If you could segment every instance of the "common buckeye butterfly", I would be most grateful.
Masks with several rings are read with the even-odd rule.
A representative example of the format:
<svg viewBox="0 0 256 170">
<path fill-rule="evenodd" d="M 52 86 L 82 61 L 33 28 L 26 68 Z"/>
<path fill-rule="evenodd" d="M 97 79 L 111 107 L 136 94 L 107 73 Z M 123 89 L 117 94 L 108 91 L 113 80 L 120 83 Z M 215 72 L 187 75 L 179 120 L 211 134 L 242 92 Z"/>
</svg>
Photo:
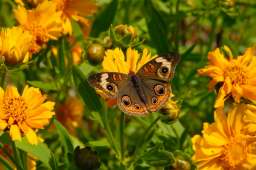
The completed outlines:
<svg viewBox="0 0 256 170">
<path fill-rule="evenodd" d="M 107 72 L 97 73 L 89 76 L 88 80 L 91 86 L 104 92 L 105 96 L 112 98 L 117 99 L 117 103 L 120 109 L 124 112 L 131 115 L 145 115 L 150 112 L 154 112 L 160 109 L 167 101 L 170 95 L 171 91 L 169 82 L 173 78 L 174 74 L 175 68 L 179 60 L 179 56 L 174 54 L 167 54 L 169 55 L 164 55 L 154 58 L 145 64 L 139 69 L 137 73 L 133 73 L 133 72 L 126 74 L 115 72 Z"/>
</svg>

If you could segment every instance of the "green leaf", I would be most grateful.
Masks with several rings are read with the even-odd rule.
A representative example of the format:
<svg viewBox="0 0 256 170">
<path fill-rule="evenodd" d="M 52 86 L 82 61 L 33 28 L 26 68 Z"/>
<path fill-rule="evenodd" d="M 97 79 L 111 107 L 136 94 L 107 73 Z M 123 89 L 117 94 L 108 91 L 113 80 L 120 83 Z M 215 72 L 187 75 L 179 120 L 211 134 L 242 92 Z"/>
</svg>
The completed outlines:
<svg viewBox="0 0 256 170">
<path fill-rule="evenodd" d="M 49 163 L 50 166 L 52 170 L 58 170 L 58 166 L 57 161 L 55 158 L 53 153 L 51 153 L 51 157 Z"/>
<path fill-rule="evenodd" d="M 116 12 L 118 7 L 118 0 L 112 0 L 112 2 L 98 15 L 93 24 L 92 27 L 90 35 L 94 37 L 97 37 L 101 32 L 105 31 L 109 28 L 113 21 L 115 17 Z"/>
<path fill-rule="evenodd" d="M 84 36 L 79 24 L 75 21 L 73 19 L 72 24 L 73 34 L 75 38 L 84 49 L 85 47 Z"/>
<path fill-rule="evenodd" d="M 58 90 L 56 83 L 57 82 L 50 82 L 34 81 L 27 81 L 27 83 L 33 86 L 41 89 L 45 91 L 54 91 Z"/>
<path fill-rule="evenodd" d="M 160 53 L 164 53 L 169 52 L 168 47 L 167 31 L 166 30 L 167 27 L 159 13 L 155 9 L 152 4 L 151 0 L 146 0 L 144 1 L 145 7 L 146 19 L 149 35 L 150 33 L 151 42 L 156 48 L 159 54 Z"/>
<path fill-rule="evenodd" d="M 110 147 L 110 145 L 107 139 L 105 138 L 102 139 L 94 141 L 89 141 L 89 145 L 93 147 Z"/>
<path fill-rule="evenodd" d="M 172 159 L 173 156 L 171 152 L 166 151 L 162 150 L 156 150 L 154 149 L 150 151 L 145 153 L 141 158 L 141 159 L 149 165 L 152 166 L 167 166 L 171 164 L 173 161 L 174 163 L 174 159 Z"/>
<path fill-rule="evenodd" d="M 67 130 L 63 127 L 61 123 L 58 122 L 58 120 L 54 119 L 54 121 L 53 121 L 57 129 L 59 135 L 61 139 L 61 141 L 63 145 L 66 152 L 67 153 L 73 153 L 74 148 L 73 145 L 72 141 Z"/>
<path fill-rule="evenodd" d="M 4 159 L 4 158 L 0 156 L 0 165 L 4 167 L 4 170 L 6 168 L 8 170 L 12 170 L 13 169 L 9 164 L 9 162 Z"/>
<path fill-rule="evenodd" d="M 75 81 L 77 85 L 80 96 L 83 98 L 85 104 L 89 110 L 94 111 L 100 111 L 102 107 L 99 99 L 96 94 L 95 90 L 90 86 L 82 72 L 77 68 L 79 67 L 73 67 L 73 74 L 75 78 Z"/>
<path fill-rule="evenodd" d="M 51 156 L 50 151 L 46 144 L 42 143 L 36 144 L 38 145 L 33 145 L 29 143 L 28 142 L 26 138 L 24 138 L 20 141 L 15 141 L 15 143 L 16 147 L 30 154 L 47 165 L 49 166 L 49 161 Z"/>
</svg>

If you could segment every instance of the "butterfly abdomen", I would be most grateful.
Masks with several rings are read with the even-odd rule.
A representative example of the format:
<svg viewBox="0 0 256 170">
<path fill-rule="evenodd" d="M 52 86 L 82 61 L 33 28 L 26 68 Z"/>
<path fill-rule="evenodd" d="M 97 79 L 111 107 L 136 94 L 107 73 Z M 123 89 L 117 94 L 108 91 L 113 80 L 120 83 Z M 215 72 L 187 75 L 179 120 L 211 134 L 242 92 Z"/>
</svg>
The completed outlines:
<svg viewBox="0 0 256 170">
<path fill-rule="evenodd" d="M 147 99 L 144 92 L 142 88 L 142 83 L 139 77 L 134 74 L 135 75 L 130 75 L 130 81 L 132 82 L 133 86 L 135 89 L 141 101 L 145 104 L 147 103 Z"/>
</svg>

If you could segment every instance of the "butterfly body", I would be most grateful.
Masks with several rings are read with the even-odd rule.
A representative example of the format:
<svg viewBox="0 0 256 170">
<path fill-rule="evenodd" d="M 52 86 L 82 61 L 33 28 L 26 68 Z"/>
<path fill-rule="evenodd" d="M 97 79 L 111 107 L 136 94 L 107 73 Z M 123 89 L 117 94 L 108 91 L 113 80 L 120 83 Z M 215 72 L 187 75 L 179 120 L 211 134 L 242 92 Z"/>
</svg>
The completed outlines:
<svg viewBox="0 0 256 170">
<path fill-rule="evenodd" d="M 131 73 L 126 74 L 114 72 L 106 72 L 94 74 L 89 77 L 89 83 L 95 88 L 102 91 L 108 98 L 113 98 L 117 99 L 117 103 L 120 109 L 124 112 L 133 115 L 145 115 L 150 112 L 158 111 L 168 99 L 170 95 L 171 91 L 169 83 L 173 76 L 175 67 L 179 59 L 177 55 L 169 55 L 167 56 L 160 56 L 153 59 L 141 67 L 137 73 Z"/>
</svg>

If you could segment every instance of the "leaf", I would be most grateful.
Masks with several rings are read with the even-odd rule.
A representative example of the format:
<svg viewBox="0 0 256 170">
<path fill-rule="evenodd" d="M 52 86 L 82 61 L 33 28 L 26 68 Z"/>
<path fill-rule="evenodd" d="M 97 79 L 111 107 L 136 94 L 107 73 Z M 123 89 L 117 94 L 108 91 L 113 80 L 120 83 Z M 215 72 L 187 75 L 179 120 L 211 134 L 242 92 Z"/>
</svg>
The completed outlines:
<svg viewBox="0 0 256 170">
<path fill-rule="evenodd" d="M 59 120 L 54 119 L 53 121 L 57 129 L 59 135 L 61 139 L 61 141 L 63 145 L 66 152 L 67 153 L 73 153 L 74 148 L 73 145 L 72 141 L 69 135 L 67 130 L 61 125 L 62 124 L 57 121 Z"/>
<path fill-rule="evenodd" d="M 57 91 L 58 89 L 56 83 L 57 82 L 50 82 L 34 81 L 27 81 L 27 83 L 33 86 L 41 89 L 45 91 Z"/>
<path fill-rule="evenodd" d="M 169 52 L 168 47 L 167 31 L 164 29 L 167 28 L 167 27 L 159 13 L 154 9 L 153 5 L 151 0 L 145 0 L 144 2 L 145 6 L 146 20 L 149 34 L 151 39 L 151 43 L 155 46 L 159 54 L 160 53 L 164 53 Z"/>
<path fill-rule="evenodd" d="M 52 170 L 58 170 L 58 166 L 57 161 L 55 158 L 53 153 L 51 151 L 51 155 L 50 159 L 49 164 Z"/>
<path fill-rule="evenodd" d="M 72 23 L 73 34 L 75 38 L 84 49 L 85 47 L 84 36 L 79 24 L 77 22 L 73 20 Z"/>
<path fill-rule="evenodd" d="M 77 68 L 79 67 L 73 67 L 73 76 L 74 74 L 76 84 L 81 97 L 83 98 L 85 104 L 89 110 L 94 111 L 100 111 L 102 106 L 101 105 L 100 101 L 97 96 L 95 90 L 91 87 L 90 86 L 82 72 Z"/>
<path fill-rule="evenodd" d="M 98 15 L 93 24 L 92 27 L 91 31 L 90 36 L 95 37 L 97 37 L 101 32 L 105 31 L 109 28 L 115 17 L 116 12 L 118 7 L 118 0 L 112 0 L 112 2 Z"/>
<path fill-rule="evenodd" d="M 171 158 L 173 157 L 171 152 L 166 151 L 162 150 L 151 149 L 153 150 L 150 151 L 145 153 L 141 158 L 144 162 L 145 161 L 148 165 L 153 166 L 167 166 L 171 164 L 171 163 L 175 161 Z"/>
<path fill-rule="evenodd" d="M 15 141 L 15 143 L 16 147 L 30 154 L 47 165 L 49 166 L 49 161 L 51 156 L 50 151 L 46 144 L 42 143 L 36 144 L 38 145 L 33 145 L 29 143 L 28 143 L 27 139 L 24 138 L 20 141 Z"/>
<path fill-rule="evenodd" d="M 102 139 L 93 141 L 89 141 L 89 145 L 93 147 L 110 147 L 108 140 L 105 138 Z"/>
</svg>

